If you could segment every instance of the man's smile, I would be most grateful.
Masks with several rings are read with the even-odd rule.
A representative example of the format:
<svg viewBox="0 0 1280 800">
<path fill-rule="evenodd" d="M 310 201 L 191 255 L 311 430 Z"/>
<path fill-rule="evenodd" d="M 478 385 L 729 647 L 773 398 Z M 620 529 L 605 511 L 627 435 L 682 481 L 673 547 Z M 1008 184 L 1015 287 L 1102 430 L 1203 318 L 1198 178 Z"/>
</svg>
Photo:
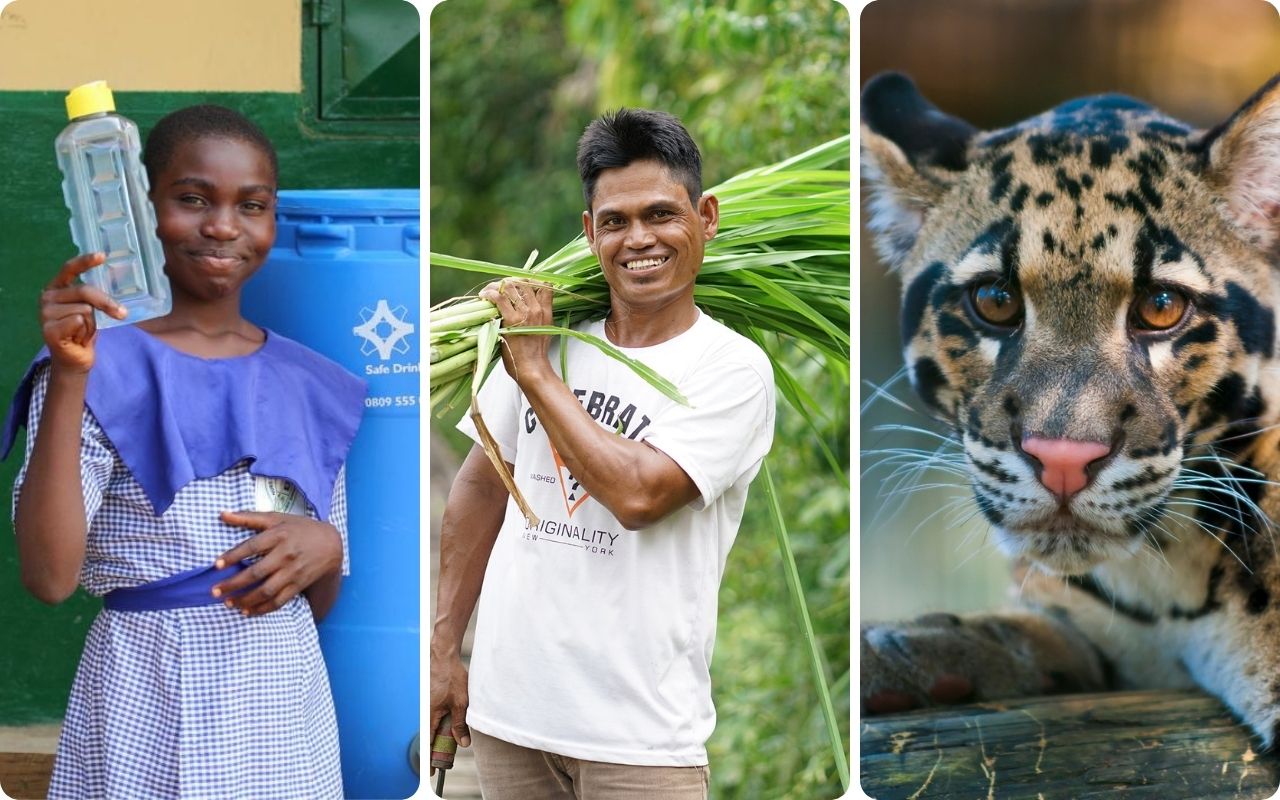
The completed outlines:
<svg viewBox="0 0 1280 800">
<path fill-rule="evenodd" d="M 670 256 L 650 256 L 648 257 L 640 258 L 622 261 L 621 266 L 626 270 L 632 272 L 644 271 L 656 268 L 665 264 L 670 258 Z"/>
</svg>

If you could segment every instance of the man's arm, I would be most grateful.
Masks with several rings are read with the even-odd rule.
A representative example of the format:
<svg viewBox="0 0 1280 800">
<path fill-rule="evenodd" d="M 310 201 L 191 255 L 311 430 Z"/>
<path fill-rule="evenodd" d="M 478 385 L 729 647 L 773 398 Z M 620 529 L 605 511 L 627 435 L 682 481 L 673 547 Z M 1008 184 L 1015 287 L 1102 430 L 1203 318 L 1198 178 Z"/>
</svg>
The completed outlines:
<svg viewBox="0 0 1280 800">
<path fill-rule="evenodd" d="M 479 445 L 472 448 L 459 471 L 451 488 L 442 519 L 436 612 L 431 639 L 431 695 L 430 730 L 433 734 L 446 711 L 452 714 L 453 735 L 463 747 L 469 745 L 470 739 L 465 720 L 468 699 L 466 670 L 461 661 L 461 646 L 466 627 L 475 609 L 488 561 L 502 523 L 508 499 L 508 493 L 497 472 Z"/>
<path fill-rule="evenodd" d="M 551 366 L 548 355 L 550 337 L 538 335 L 512 335 L 502 340 L 504 366 L 523 392 L 556 451 L 577 480 L 628 529 L 637 530 L 651 525 L 699 497 L 699 490 L 687 473 L 670 457 L 650 445 L 621 437 L 596 424 Z M 508 292 L 518 293 L 518 307 L 513 305 L 508 295 L 498 291 L 498 283 L 485 287 L 480 296 L 493 302 L 502 313 L 505 327 L 552 325 L 552 292 L 543 284 L 522 281 L 508 283 Z"/>
<path fill-rule="evenodd" d="M 700 490 L 678 464 L 663 452 L 647 444 L 616 435 L 596 423 L 545 359 L 539 369 L 530 364 L 522 367 L 520 386 L 553 445 L 576 480 L 586 487 L 592 498 L 603 504 L 623 526 L 630 530 L 638 530 L 653 524 L 697 498 Z"/>
</svg>

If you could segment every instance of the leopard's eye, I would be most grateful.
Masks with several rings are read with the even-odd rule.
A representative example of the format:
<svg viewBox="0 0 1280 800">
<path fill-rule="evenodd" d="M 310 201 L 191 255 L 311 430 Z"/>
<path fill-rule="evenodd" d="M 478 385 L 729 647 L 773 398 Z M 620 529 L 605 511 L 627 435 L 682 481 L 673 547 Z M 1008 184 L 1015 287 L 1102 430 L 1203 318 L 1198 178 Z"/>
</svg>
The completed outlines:
<svg viewBox="0 0 1280 800">
<path fill-rule="evenodd" d="M 971 303 L 974 311 L 979 318 L 988 324 L 999 327 L 1015 327 L 1021 320 L 1023 309 L 1022 299 L 1018 291 L 999 280 L 990 280 L 973 286 L 970 291 Z"/>
<path fill-rule="evenodd" d="M 1132 306 L 1131 320 L 1134 328 L 1144 331 L 1164 331 L 1172 328 L 1182 321 L 1190 305 L 1188 298 L 1182 291 L 1166 286 L 1156 286 L 1139 293 Z"/>
</svg>

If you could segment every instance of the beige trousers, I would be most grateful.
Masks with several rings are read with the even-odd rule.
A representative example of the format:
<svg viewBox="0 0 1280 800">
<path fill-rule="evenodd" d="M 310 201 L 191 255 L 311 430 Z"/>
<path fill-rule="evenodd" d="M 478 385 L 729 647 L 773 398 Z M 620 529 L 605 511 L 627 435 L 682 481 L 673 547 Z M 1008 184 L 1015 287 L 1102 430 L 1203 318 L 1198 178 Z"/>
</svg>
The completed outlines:
<svg viewBox="0 0 1280 800">
<path fill-rule="evenodd" d="M 683 767 L 639 766 L 590 761 L 563 756 L 523 747 L 484 734 L 472 728 L 470 732 L 483 800 L 707 800 L 709 788 L 709 768 L 705 766 Z"/>
</svg>

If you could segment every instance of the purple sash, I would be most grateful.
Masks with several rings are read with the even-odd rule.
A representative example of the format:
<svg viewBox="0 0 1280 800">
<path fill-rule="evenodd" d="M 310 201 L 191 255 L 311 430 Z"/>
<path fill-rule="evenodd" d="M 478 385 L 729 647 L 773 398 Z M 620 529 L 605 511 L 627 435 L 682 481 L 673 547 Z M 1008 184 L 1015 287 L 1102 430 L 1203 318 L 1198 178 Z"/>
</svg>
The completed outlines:
<svg viewBox="0 0 1280 800">
<path fill-rule="evenodd" d="M 213 587 L 245 569 L 247 565 L 242 562 L 220 569 L 210 566 L 189 570 L 139 586 L 116 589 L 104 595 L 104 607 L 111 610 L 133 612 L 162 610 L 191 607 L 221 603 L 226 598 L 215 598 L 212 594 Z"/>
</svg>

